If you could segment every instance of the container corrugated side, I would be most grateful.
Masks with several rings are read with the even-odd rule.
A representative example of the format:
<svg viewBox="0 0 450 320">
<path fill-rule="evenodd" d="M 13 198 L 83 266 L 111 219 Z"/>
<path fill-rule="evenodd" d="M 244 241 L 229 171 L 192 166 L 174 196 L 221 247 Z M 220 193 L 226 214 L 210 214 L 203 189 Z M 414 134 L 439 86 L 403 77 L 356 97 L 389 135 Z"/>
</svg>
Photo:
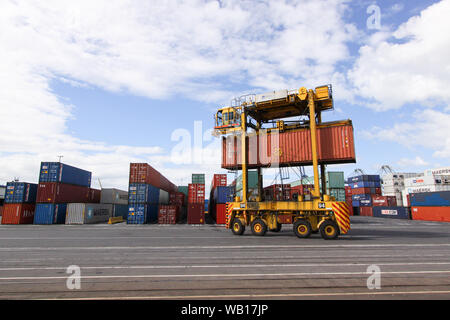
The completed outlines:
<svg viewBox="0 0 450 320">
<path fill-rule="evenodd" d="M 36 203 L 36 207 L 33 224 L 64 224 L 66 215 L 67 204 L 52 204 L 41 203 L 37 204 Z"/>
<path fill-rule="evenodd" d="M 376 217 L 390 218 L 403 219 L 410 219 L 409 209 L 405 207 L 393 207 L 379 206 L 375 206 L 377 207 L 373 207 L 373 216 Z"/>
<path fill-rule="evenodd" d="M 161 189 L 167 192 L 172 192 L 177 191 L 177 186 L 172 183 L 158 171 L 148 164 L 146 163 L 130 163 L 130 168 L 129 183 L 140 183 L 149 184 L 154 186 L 159 189 Z"/>
<path fill-rule="evenodd" d="M 128 191 L 121 190 L 113 188 L 102 188 L 101 190 L 100 199 L 100 203 L 111 204 L 118 204 L 127 205 L 128 203 Z"/>
<path fill-rule="evenodd" d="M 417 207 L 421 206 L 430 207 L 437 206 L 435 207 L 446 206 L 450 206 L 450 191 L 441 191 L 439 192 L 414 193 L 411 193 L 409 198 L 411 207 Z"/>
<path fill-rule="evenodd" d="M 226 213 L 227 215 L 226 208 L 226 204 L 216 204 L 215 209 L 215 218 L 216 224 L 226 224 Z"/>
<path fill-rule="evenodd" d="M 330 171 L 326 173 L 326 187 L 332 189 L 340 189 L 344 188 L 345 181 L 344 176 L 344 172 L 334 172 Z"/>
<path fill-rule="evenodd" d="M 39 182 L 57 182 L 82 186 L 89 187 L 91 183 L 92 173 L 88 171 L 75 167 L 65 164 L 57 162 L 41 162 L 40 173 L 39 178 Z"/>
<path fill-rule="evenodd" d="M 201 204 L 195 203 L 190 203 L 188 204 L 187 213 L 187 220 L 188 224 L 204 224 L 205 220 L 204 208 L 204 204 L 202 202 Z"/>
<path fill-rule="evenodd" d="M 96 204 L 74 203 L 70 203 L 67 207 L 65 224 L 85 224 L 104 223 L 108 222 L 109 218 L 112 217 L 113 205 L 111 204 Z"/>
<path fill-rule="evenodd" d="M 21 204 L 11 203 L 4 205 L 2 217 L 1 222 L 3 224 L 32 224 L 33 222 L 35 210 L 35 204 Z"/>
<path fill-rule="evenodd" d="M 159 203 L 160 195 L 160 189 L 154 186 L 149 184 L 135 183 L 131 183 L 129 186 L 128 199 L 128 203 L 152 203 L 156 204 Z"/>
<path fill-rule="evenodd" d="M 159 205 L 157 204 L 150 204 L 132 203 L 128 205 L 128 209 L 127 224 L 144 224 L 157 222 L 158 213 L 158 209 Z"/>
<path fill-rule="evenodd" d="M 444 222 L 450 222 L 450 206 L 420 206 L 418 207 L 411 207 L 411 215 L 413 220 L 433 221 Z"/>
<path fill-rule="evenodd" d="M 251 169 L 265 166 L 269 166 L 273 163 L 277 163 L 281 166 L 312 165 L 311 137 L 309 129 L 298 129 L 300 130 L 288 131 L 279 134 L 277 139 L 270 134 L 266 135 L 250 135 L 248 138 L 248 168 Z M 322 127 L 317 129 L 318 151 L 319 164 L 353 163 L 356 161 L 355 154 L 353 132 L 353 126 L 349 124 L 330 127 Z M 231 136 L 222 139 L 222 168 L 231 169 L 241 169 L 241 139 Z M 275 158 L 272 156 L 276 154 L 280 155 Z"/>
<path fill-rule="evenodd" d="M 22 182 L 8 182 L 6 186 L 5 197 L 4 203 L 36 203 L 36 197 L 38 185 L 30 183 Z"/>
<path fill-rule="evenodd" d="M 214 203 L 219 204 L 223 204 L 227 202 L 231 202 L 232 200 L 233 189 L 232 187 L 224 186 L 219 186 L 214 189 L 214 193 L 213 198 Z"/>
<path fill-rule="evenodd" d="M 90 188 L 82 186 L 51 182 L 44 182 L 38 184 L 37 201 L 39 203 L 84 203 L 88 202 L 89 198 Z"/>
</svg>

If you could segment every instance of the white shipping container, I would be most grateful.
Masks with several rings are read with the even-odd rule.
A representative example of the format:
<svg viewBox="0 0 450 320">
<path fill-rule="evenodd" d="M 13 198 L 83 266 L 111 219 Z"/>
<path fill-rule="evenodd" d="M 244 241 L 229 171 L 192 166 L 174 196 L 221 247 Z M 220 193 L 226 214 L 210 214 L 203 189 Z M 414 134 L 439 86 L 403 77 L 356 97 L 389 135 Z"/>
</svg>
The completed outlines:
<svg viewBox="0 0 450 320">
<path fill-rule="evenodd" d="M 0 199 L 5 199 L 6 187 L 7 186 L 0 186 Z"/>
<path fill-rule="evenodd" d="M 438 191 L 450 191 L 450 185 L 443 185 L 436 184 L 432 185 L 427 185 L 411 187 L 408 187 L 405 189 L 408 194 L 415 193 L 435 192 Z"/>
<path fill-rule="evenodd" d="M 405 186 L 406 188 L 411 187 L 422 186 L 435 185 L 450 184 L 450 176 L 436 175 L 431 175 L 429 176 L 417 177 L 405 179 Z"/>
<path fill-rule="evenodd" d="M 71 203 L 67 205 L 66 214 L 66 219 L 65 224 L 86 224 L 103 223 L 108 222 L 109 218 L 112 217 L 113 208 L 113 204 L 98 204 L 76 203 Z"/>
<path fill-rule="evenodd" d="M 425 176 L 440 175 L 450 175 L 450 167 L 440 167 L 442 168 L 438 168 L 425 170 L 424 174 Z"/>
<path fill-rule="evenodd" d="M 255 97 L 255 102 L 260 102 L 272 100 L 279 99 L 287 98 L 288 94 L 288 91 L 286 90 L 280 90 L 278 91 L 274 91 L 261 94 L 257 94 Z"/>
<path fill-rule="evenodd" d="M 402 194 L 401 193 L 404 188 L 403 186 L 388 186 L 382 185 L 382 194 L 385 195 L 390 195 L 398 193 Z"/>
<path fill-rule="evenodd" d="M 402 201 L 404 205 L 404 206 L 408 206 L 408 201 L 407 197 L 409 194 L 405 191 L 407 190 L 403 190 L 402 193 Z"/>
</svg>

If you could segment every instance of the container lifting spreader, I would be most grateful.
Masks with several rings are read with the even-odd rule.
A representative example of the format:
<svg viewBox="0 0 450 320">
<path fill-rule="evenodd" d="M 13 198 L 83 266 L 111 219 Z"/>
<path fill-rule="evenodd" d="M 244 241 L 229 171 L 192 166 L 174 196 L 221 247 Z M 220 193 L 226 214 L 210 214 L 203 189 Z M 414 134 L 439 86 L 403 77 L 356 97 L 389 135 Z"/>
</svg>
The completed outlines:
<svg viewBox="0 0 450 320">
<path fill-rule="evenodd" d="M 276 232 L 281 230 L 280 216 L 291 216 L 295 235 L 300 238 L 307 238 L 313 233 L 320 232 L 323 239 L 335 239 L 341 234 L 346 234 L 350 228 L 349 207 L 345 202 L 335 201 L 335 198 L 325 194 L 325 182 L 322 180 L 322 191 L 319 182 L 319 165 L 323 180 L 325 175 L 325 166 L 319 163 L 318 156 L 317 133 L 316 129 L 317 125 L 326 126 L 321 120 L 321 112 L 333 109 L 333 103 L 331 85 L 317 87 L 313 90 L 302 87 L 297 91 L 282 90 L 258 95 L 246 95 L 233 100 L 231 106 L 219 109 L 215 116 L 214 136 L 225 135 L 240 136 L 241 142 L 242 197 L 235 196 L 232 202 L 227 202 L 227 220 L 226 227 L 232 230 L 235 235 L 243 235 L 246 226 L 250 226 L 252 234 L 262 236 L 269 230 Z M 309 199 L 302 195 L 291 201 L 276 201 L 263 199 L 262 182 L 261 167 L 257 168 L 258 178 L 258 192 L 256 197 L 249 199 L 247 179 L 248 175 L 248 160 L 247 131 L 250 127 L 257 135 L 263 132 L 265 124 L 277 125 L 273 129 L 284 132 L 306 127 L 310 130 L 311 142 L 312 163 L 314 174 L 314 188 Z M 302 121 L 287 121 L 286 118 L 303 117 L 307 119 Z"/>
</svg>

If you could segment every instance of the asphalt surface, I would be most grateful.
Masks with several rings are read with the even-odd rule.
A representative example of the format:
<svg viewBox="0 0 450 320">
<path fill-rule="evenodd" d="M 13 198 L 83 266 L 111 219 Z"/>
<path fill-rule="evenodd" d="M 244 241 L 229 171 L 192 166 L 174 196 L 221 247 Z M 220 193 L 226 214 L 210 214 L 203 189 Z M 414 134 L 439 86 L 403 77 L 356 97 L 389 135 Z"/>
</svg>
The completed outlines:
<svg viewBox="0 0 450 320">
<path fill-rule="evenodd" d="M 248 229 L 243 236 L 235 236 L 222 226 L 208 225 L 197 226 L 185 225 L 84 225 L 80 226 L 60 225 L 45 226 L 33 225 L 12 226 L 0 225 L 0 299 L 266 299 L 450 299 L 450 223 L 398 220 L 367 217 L 352 217 L 352 230 L 338 240 L 325 241 L 317 233 L 308 239 L 299 239 L 293 235 L 292 225 L 284 225 L 280 233 L 268 233 L 263 237 L 254 237 Z M 67 268 L 72 265 L 80 266 L 80 289 L 69 289 Z M 371 265 L 376 265 L 380 273 L 380 288 L 368 289 L 368 276 L 375 274 L 366 272 Z M 378 284 L 372 279 L 369 284 Z"/>
</svg>

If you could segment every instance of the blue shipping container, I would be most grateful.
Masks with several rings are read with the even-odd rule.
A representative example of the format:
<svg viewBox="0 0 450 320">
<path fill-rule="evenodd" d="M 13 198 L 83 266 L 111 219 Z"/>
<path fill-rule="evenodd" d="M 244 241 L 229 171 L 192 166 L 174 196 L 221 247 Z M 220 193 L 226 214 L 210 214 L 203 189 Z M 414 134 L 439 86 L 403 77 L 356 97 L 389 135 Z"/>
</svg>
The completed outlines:
<svg viewBox="0 0 450 320">
<path fill-rule="evenodd" d="M 133 183 L 129 184 L 128 203 L 151 203 L 155 204 L 159 203 L 160 189 L 156 188 L 156 187 L 149 184 Z"/>
<path fill-rule="evenodd" d="M 347 183 L 350 184 L 360 182 L 367 182 L 371 181 L 376 182 L 380 182 L 381 180 L 379 175 L 361 175 L 359 176 L 351 177 L 347 179 Z"/>
<path fill-rule="evenodd" d="M 36 197 L 38 185 L 36 184 L 21 182 L 8 182 L 6 187 L 5 198 L 4 203 L 36 203 Z"/>
<path fill-rule="evenodd" d="M 410 203 L 411 207 L 418 206 L 425 206 L 429 207 L 438 206 L 450 206 L 450 191 L 437 191 L 439 192 L 416 193 L 412 193 L 409 195 L 410 199 Z"/>
<path fill-rule="evenodd" d="M 36 205 L 34 220 L 33 224 L 65 224 L 67 204 L 48 204 L 40 203 Z"/>
<path fill-rule="evenodd" d="M 371 200 L 371 195 L 367 194 L 358 194 L 356 195 L 352 195 L 352 201 L 367 200 Z"/>
<path fill-rule="evenodd" d="M 124 220 L 126 220 L 128 215 L 128 205 L 124 204 L 114 204 L 113 207 L 112 217 L 117 217 L 121 216 Z"/>
<path fill-rule="evenodd" d="M 360 207 L 371 207 L 372 205 L 372 199 L 370 198 L 368 199 L 363 199 L 359 200 Z"/>
<path fill-rule="evenodd" d="M 145 224 L 150 223 L 157 222 L 158 218 L 158 210 L 159 204 L 145 204 L 135 203 L 128 205 L 128 211 L 127 224 Z"/>
<path fill-rule="evenodd" d="M 91 172 L 84 170 L 65 164 L 57 162 L 41 162 L 41 165 L 39 178 L 39 182 L 58 182 L 88 187 L 90 187 L 91 183 Z"/>
<path fill-rule="evenodd" d="M 352 201 L 352 207 L 359 207 L 360 205 L 359 200 L 354 200 L 356 201 Z"/>
<path fill-rule="evenodd" d="M 400 219 L 410 219 L 410 213 L 409 208 L 403 207 L 385 207 L 379 206 L 381 207 L 373 207 L 373 217 L 393 218 Z"/>
<path fill-rule="evenodd" d="M 232 200 L 232 194 L 233 190 L 232 187 L 226 186 L 219 186 L 214 189 L 213 199 L 215 200 L 213 202 L 216 204 L 224 204 L 227 202 L 233 201 Z"/>
<path fill-rule="evenodd" d="M 352 189 L 361 188 L 377 188 L 381 187 L 381 186 L 380 182 L 368 181 L 359 181 L 361 182 L 351 183 L 350 185 Z"/>
</svg>

